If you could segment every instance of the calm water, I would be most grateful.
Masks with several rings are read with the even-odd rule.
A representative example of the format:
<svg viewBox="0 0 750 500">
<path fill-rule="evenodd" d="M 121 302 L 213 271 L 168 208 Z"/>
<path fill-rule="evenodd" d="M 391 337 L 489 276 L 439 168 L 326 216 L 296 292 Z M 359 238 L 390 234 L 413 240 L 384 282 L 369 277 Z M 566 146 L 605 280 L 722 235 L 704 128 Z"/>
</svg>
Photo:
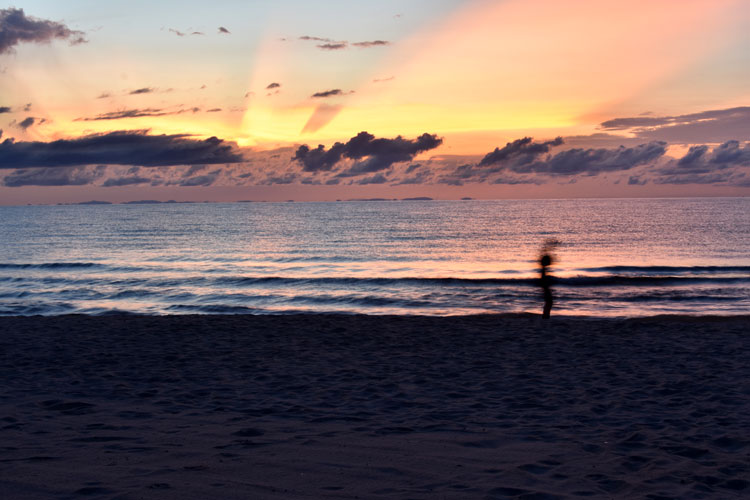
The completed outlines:
<svg viewBox="0 0 750 500">
<path fill-rule="evenodd" d="M 445 315 L 490 312 L 540 312 L 542 303 L 536 282 L 538 250 L 545 239 L 556 238 L 562 242 L 556 253 L 555 314 L 610 316 L 641 316 L 665 313 L 716 314 L 747 314 L 750 310 L 750 198 L 718 199 L 640 199 L 594 200 L 189 204 L 28 207 L 0 207 L 0 315 L 131 312 L 153 314 L 326 312 Z"/>
</svg>

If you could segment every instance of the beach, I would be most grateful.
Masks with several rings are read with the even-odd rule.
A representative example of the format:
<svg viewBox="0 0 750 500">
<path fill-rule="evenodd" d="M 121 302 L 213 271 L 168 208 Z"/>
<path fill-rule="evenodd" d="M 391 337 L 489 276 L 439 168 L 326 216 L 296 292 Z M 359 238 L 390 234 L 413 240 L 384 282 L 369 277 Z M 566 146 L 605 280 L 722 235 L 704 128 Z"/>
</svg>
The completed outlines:
<svg viewBox="0 0 750 500">
<path fill-rule="evenodd" d="M 0 317 L 0 498 L 232 499 L 272 499 L 663 498 L 740 498 L 750 494 L 750 317 L 657 317 L 622 320 L 554 316 L 548 321 L 531 314 L 434 317 L 312 314 L 143 316 L 137 315 Z"/>
</svg>

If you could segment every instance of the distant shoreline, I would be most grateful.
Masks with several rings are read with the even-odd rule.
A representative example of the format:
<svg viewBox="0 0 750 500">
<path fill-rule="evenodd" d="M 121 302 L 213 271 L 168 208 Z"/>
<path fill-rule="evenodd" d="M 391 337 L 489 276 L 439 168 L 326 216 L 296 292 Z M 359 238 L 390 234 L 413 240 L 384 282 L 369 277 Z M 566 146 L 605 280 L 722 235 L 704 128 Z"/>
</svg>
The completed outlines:
<svg viewBox="0 0 750 500">
<path fill-rule="evenodd" d="M 2 207 L 49 206 L 93 206 L 126 205 L 201 204 L 252 204 L 257 203 L 270 204 L 277 203 L 281 204 L 292 203 L 338 203 L 361 202 L 409 202 L 418 201 L 441 202 L 463 202 L 468 201 L 485 202 L 508 201 L 526 201 L 530 202 L 544 200 L 548 201 L 557 200 L 596 200 L 637 199 L 660 200 L 703 199 L 747 199 L 749 196 L 673 196 L 667 197 L 663 196 L 645 197 L 609 197 L 553 198 L 478 198 L 466 197 L 445 199 L 428 197 L 387 198 L 362 198 L 319 200 L 251 200 L 245 199 L 224 201 L 210 200 L 133 200 L 116 202 L 101 200 L 91 200 L 78 202 L 60 203 L 37 203 L 0 205 Z"/>
</svg>

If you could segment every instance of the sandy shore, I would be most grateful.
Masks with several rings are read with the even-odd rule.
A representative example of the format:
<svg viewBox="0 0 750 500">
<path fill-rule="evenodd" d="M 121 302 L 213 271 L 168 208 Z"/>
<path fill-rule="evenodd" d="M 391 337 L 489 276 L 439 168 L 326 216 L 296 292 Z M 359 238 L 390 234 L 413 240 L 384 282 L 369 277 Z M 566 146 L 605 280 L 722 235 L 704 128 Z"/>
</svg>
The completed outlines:
<svg viewBox="0 0 750 500">
<path fill-rule="evenodd" d="M 750 495 L 750 318 L 658 318 L 626 321 L 552 318 L 548 323 L 531 316 L 486 316 L 439 318 L 303 315 L 295 316 L 122 316 L 0 317 L 0 498 L 235 499 L 299 499 L 634 498 L 738 498 Z"/>
</svg>

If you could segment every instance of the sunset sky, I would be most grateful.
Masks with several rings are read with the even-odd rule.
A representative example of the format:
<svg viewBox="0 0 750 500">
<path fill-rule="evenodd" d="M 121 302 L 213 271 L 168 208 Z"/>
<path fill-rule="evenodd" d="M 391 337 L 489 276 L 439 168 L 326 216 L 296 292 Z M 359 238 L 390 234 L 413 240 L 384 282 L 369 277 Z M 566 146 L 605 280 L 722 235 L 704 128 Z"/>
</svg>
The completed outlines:
<svg viewBox="0 0 750 500">
<path fill-rule="evenodd" d="M 750 3 L 743 0 L 556 0 L 260 1 L 18 1 L 0 9 L 0 204 L 79 202 L 89 200 L 322 200 L 427 196 L 439 199 L 634 196 L 746 196 L 750 194 Z"/>
</svg>

